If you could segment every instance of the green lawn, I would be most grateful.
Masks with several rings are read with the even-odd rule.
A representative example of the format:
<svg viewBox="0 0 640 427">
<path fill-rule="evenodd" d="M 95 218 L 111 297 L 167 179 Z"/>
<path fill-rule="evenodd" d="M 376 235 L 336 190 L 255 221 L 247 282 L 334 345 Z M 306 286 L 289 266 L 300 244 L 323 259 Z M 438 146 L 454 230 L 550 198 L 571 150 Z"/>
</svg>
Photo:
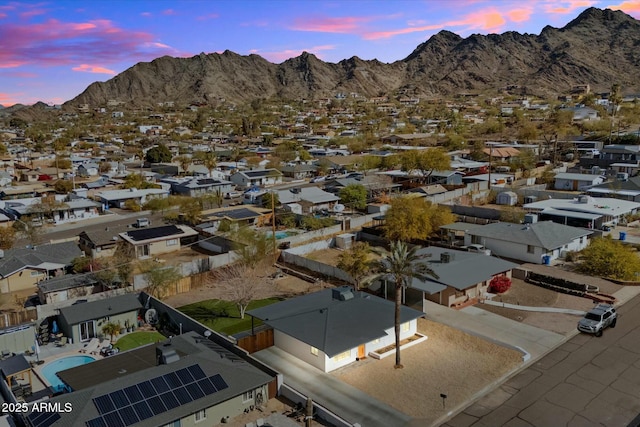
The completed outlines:
<svg viewBox="0 0 640 427">
<path fill-rule="evenodd" d="M 120 337 L 117 341 L 114 347 L 117 347 L 120 351 L 124 351 L 139 347 L 147 344 L 154 343 L 167 339 L 163 335 L 159 333 L 154 331 L 150 332 L 144 331 L 139 332 L 133 332 L 126 335 Z"/>
<path fill-rule="evenodd" d="M 251 317 L 246 315 L 244 319 L 240 319 L 240 313 L 235 303 L 228 301 L 213 299 L 191 304 L 177 308 L 178 310 L 191 317 L 213 330 L 224 334 L 231 335 L 251 329 Z M 247 311 L 275 303 L 281 299 L 273 298 L 252 301 L 249 305 Z M 256 319 L 254 325 L 257 326 L 263 323 Z"/>
</svg>

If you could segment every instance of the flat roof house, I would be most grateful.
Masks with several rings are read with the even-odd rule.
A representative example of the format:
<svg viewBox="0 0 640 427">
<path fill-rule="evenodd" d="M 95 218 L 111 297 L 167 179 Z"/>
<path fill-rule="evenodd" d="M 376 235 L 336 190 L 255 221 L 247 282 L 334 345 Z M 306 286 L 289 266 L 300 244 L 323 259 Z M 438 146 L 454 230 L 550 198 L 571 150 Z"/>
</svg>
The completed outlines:
<svg viewBox="0 0 640 427">
<path fill-rule="evenodd" d="M 274 329 L 274 345 L 294 356 L 325 372 L 330 372 L 395 343 L 394 324 L 394 303 L 367 293 L 352 290 L 351 286 L 344 286 L 337 288 L 327 289 L 248 311 L 249 315 L 259 319 Z M 425 314 L 407 306 L 401 306 L 401 340 L 417 335 L 417 319 Z"/>
<path fill-rule="evenodd" d="M 74 411 L 45 413 L 33 412 L 24 415 L 28 426 L 67 426 L 110 427 L 132 425 L 139 427 L 213 425 L 228 422 L 239 415 L 264 406 L 270 397 L 270 388 L 275 389 L 276 376 L 239 354 L 231 351 L 193 332 L 188 332 L 157 344 L 151 344 L 58 373 L 59 379 L 72 391 L 50 398 L 49 403 L 63 405 L 70 402 Z"/>
<path fill-rule="evenodd" d="M 640 208 L 640 203 L 613 198 L 596 198 L 586 195 L 581 195 L 574 199 L 553 199 L 543 200 L 523 205 L 524 209 L 532 213 L 538 213 L 540 220 L 551 220 L 562 224 L 591 229 L 597 229 L 606 224 L 616 224 L 621 221 L 624 216 L 631 214 L 635 214 Z"/>
<path fill-rule="evenodd" d="M 603 176 L 591 174 L 565 173 L 557 173 L 555 177 L 554 189 L 558 190 L 581 191 L 593 186 L 603 183 L 606 180 Z"/>
<path fill-rule="evenodd" d="M 198 232 L 185 225 L 166 225 L 166 226 L 147 228 L 129 231 L 119 234 L 120 238 L 133 247 L 135 258 L 140 259 L 148 258 L 167 253 L 179 251 L 183 245 L 192 243 L 197 240 Z"/>
</svg>

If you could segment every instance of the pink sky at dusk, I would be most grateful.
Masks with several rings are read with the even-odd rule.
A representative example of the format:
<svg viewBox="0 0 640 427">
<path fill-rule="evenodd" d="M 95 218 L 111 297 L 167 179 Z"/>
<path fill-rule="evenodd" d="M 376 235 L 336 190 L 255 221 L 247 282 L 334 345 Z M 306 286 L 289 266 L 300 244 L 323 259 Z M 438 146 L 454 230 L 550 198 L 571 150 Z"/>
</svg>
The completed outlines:
<svg viewBox="0 0 640 427">
<path fill-rule="evenodd" d="M 308 51 L 325 61 L 336 62 L 353 56 L 389 62 L 404 59 L 421 43 L 441 30 L 448 30 L 465 37 L 475 33 L 484 34 L 514 31 L 538 35 L 544 26 L 562 27 L 588 7 L 618 9 L 640 20 L 640 0 L 440 0 L 352 0 L 348 1 L 298 0 L 174 1 L 122 0 L 81 2 L 70 0 L 53 0 L 37 2 L 0 2 L 0 105 L 29 104 L 41 101 L 51 104 L 60 104 L 75 97 L 94 81 L 105 81 L 139 62 L 152 60 L 161 56 L 188 57 L 202 53 L 222 52 L 227 49 L 242 55 L 257 54 L 274 63 L 279 63 Z"/>
</svg>

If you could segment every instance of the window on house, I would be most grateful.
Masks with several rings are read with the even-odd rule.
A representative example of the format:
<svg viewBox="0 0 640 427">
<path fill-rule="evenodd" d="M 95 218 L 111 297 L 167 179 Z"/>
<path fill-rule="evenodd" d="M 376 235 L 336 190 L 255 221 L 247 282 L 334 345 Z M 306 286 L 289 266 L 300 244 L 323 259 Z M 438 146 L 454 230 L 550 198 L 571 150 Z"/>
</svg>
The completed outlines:
<svg viewBox="0 0 640 427">
<path fill-rule="evenodd" d="M 350 350 L 348 350 L 333 357 L 333 361 L 338 362 L 351 357 L 351 353 Z"/>
<path fill-rule="evenodd" d="M 206 410 L 204 409 L 195 413 L 195 422 L 199 422 L 205 420 L 206 418 Z"/>
<path fill-rule="evenodd" d="M 181 421 L 179 420 L 177 420 L 170 423 L 163 425 L 163 427 L 181 427 Z"/>
<path fill-rule="evenodd" d="M 477 236 L 473 235 L 472 237 L 471 235 L 471 240 L 472 244 L 482 244 L 480 236 Z"/>
<path fill-rule="evenodd" d="M 410 323 L 408 322 L 401 324 L 401 332 L 408 332 L 410 329 Z"/>
<path fill-rule="evenodd" d="M 584 237 L 580 237 L 580 244 L 583 244 L 584 242 Z"/>
<path fill-rule="evenodd" d="M 317 356 L 318 356 L 318 349 L 312 346 L 311 345 L 310 350 L 311 354 Z"/>
<path fill-rule="evenodd" d="M 254 397 L 254 392 L 255 391 L 251 390 L 244 393 L 243 392 L 242 399 L 243 403 L 250 402 L 248 401 L 253 401 Z"/>
<path fill-rule="evenodd" d="M 39 271 L 31 271 L 30 274 L 31 277 L 36 277 L 42 275 L 43 273 Z"/>
<path fill-rule="evenodd" d="M 166 241 L 166 246 L 173 246 L 178 244 L 178 239 L 171 239 Z"/>
<path fill-rule="evenodd" d="M 527 253 L 531 253 L 531 254 L 535 253 L 535 247 L 532 245 L 527 245 Z"/>
</svg>

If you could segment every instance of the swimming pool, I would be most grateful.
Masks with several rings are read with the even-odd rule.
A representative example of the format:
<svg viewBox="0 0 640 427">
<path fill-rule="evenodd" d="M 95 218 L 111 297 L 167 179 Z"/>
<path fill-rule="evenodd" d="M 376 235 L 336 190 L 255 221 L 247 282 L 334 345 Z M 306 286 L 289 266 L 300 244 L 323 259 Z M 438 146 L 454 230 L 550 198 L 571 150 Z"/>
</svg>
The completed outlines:
<svg viewBox="0 0 640 427">
<path fill-rule="evenodd" d="M 93 357 L 85 355 L 79 355 L 77 356 L 70 356 L 58 359 L 43 366 L 40 372 L 50 384 L 53 389 L 57 391 L 61 391 L 65 389 L 64 383 L 58 378 L 57 373 L 68 369 L 96 361 Z"/>
<path fill-rule="evenodd" d="M 276 240 L 278 240 L 291 236 L 295 235 L 298 233 L 287 231 L 276 231 L 275 234 Z M 266 234 L 269 239 L 273 235 L 273 231 L 267 231 Z"/>
</svg>

